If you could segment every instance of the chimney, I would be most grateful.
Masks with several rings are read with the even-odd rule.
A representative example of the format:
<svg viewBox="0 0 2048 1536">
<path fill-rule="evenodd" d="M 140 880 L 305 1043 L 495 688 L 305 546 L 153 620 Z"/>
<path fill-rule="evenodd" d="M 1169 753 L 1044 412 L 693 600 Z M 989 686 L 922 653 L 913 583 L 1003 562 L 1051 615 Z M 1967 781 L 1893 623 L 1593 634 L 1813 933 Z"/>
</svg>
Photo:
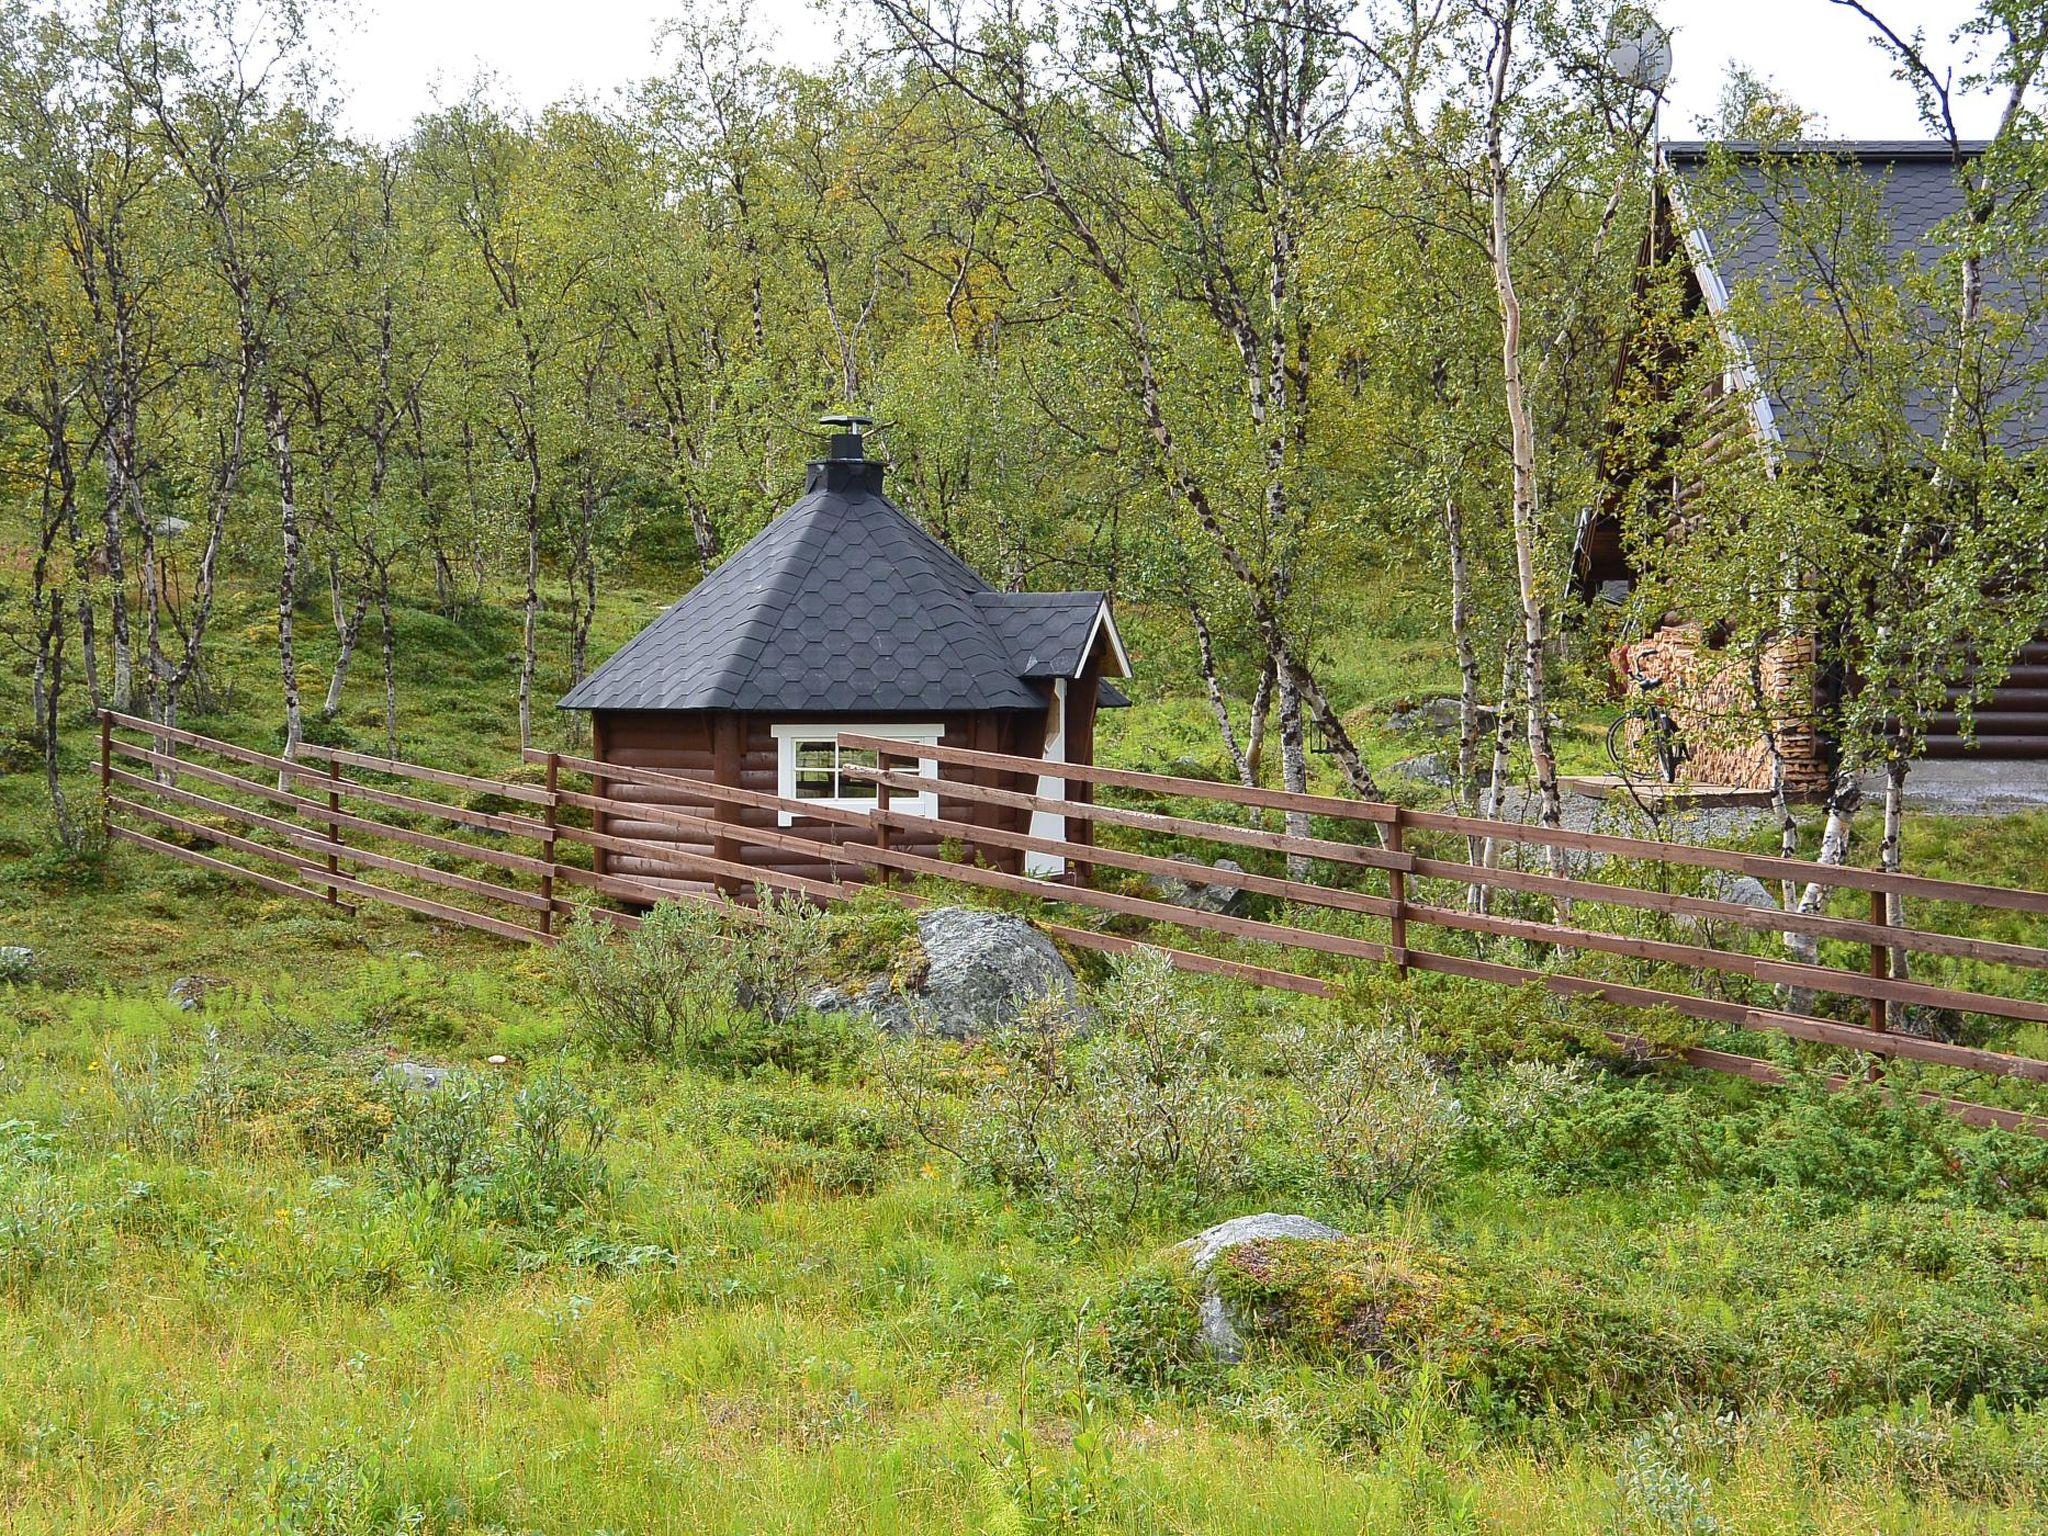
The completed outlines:
<svg viewBox="0 0 2048 1536">
<path fill-rule="evenodd" d="M 846 414 L 821 417 L 820 424 L 832 429 L 826 457 L 811 462 L 805 488 L 807 494 L 821 487 L 846 494 L 881 494 L 884 466 L 880 461 L 867 459 L 864 445 L 864 430 L 873 425 L 872 418 Z"/>
</svg>

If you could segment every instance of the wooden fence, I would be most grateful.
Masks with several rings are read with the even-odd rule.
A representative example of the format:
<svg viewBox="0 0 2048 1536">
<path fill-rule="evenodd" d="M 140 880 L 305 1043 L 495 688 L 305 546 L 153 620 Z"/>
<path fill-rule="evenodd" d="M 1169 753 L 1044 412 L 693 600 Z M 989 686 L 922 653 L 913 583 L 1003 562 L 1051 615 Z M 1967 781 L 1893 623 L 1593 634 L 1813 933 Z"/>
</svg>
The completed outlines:
<svg viewBox="0 0 2048 1536">
<path fill-rule="evenodd" d="M 1144 940 L 1048 913 L 1054 937 L 1098 952 L 1160 946 L 1177 966 L 1315 995 L 1334 990 L 1318 956 L 1667 1009 L 1717 1025 L 2031 1083 L 2048 1083 L 2048 1060 L 1888 1028 L 1887 1006 L 2048 1025 L 2048 1000 L 1911 978 L 1906 956 L 1996 971 L 2047 994 L 2048 947 L 1885 921 L 1889 893 L 1958 918 L 1989 914 L 2048 933 L 2048 894 L 1788 859 L 1103 767 L 1061 764 L 1058 776 L 1121 794 L 1122 804 L 1039 795 L 1041 760 L 845 734 L 841 746 L 873 754 L 877 767 L 841 769 L 876 786 L 873 809 L 835 807 L 562 753 L 526 752 L 536 783 L 485 778 L 306 743 L 295 761 L 123 714 L 101 716 L 101 773 L 110 837 L 284 894 L 345 906 L 371 900 L 511 939 L 549 943 L 563 915 L 586 910 L 625 926 L 638 919 L 597 902 L 647 903 L 712 888 L 778 889 L 829 903 L 857 883 L 929 876 L 1146 927 Z M 1235 852 L 1267 867 L 1228 876 L 1229 884 L 1274 903 L 1263 918 L 1187 908 L 1146 888 L 1148 877 L 1201 878 L 1167 853 L 1192 845 Z M 1770 909 L 1670 887 L 1684 869 L 1867 895 L 1869 917 Z M 1922 1092 L 1972 1123 L 2048 1135 L 2048 1116 Z M 994 810 L 1049 813 L 1095 829 L 1095 840 L 1044 837 L 988 822 Z M 1691 1064 L 1775 1083 L 1784 1069 L 1757 1057 L 1697 1046 L 1678 1053 Z M 659 824 L 710 842 L 714 853 L 600 831 L 606 815 Z M 921 759 L 974 777 L 939 780 L 937 821 L 896 808 L 894 797 L 933 790 L 913 769 Z M 814 825 L 852 829 L 861 840 L 827 843 L 797 828 L 744 825 L 744 808 L 791 813 Z M 1030 851 L 1067 859 L 1071 876 L 1055 883 L 990 866 Z M 674 881 L 598 872 L 600 850 L 674 869 Z M 1786 1008 L 1785 995 L 1848 998 L 1863 1023 Z M 1854 951 L 1848 964 L 1784 957 L 1784 935 Z M 935 831 L 965 851 L 957 860 L 910 853 L 896 838 Z M 801 855 L 834 871 L 831 881 L 780 871 L 747 856 Z M 616 799 L 620 786 L 680 792 L 702 809 Z M 1720 946 L 1713 927 L 1776 940 L 1779 953 Z M 1205 948 L 1155 945 L 1157 926 L 1180 928 Z M 1305 860 L 1317 880 L 1274 871 Z"/>
</svg>

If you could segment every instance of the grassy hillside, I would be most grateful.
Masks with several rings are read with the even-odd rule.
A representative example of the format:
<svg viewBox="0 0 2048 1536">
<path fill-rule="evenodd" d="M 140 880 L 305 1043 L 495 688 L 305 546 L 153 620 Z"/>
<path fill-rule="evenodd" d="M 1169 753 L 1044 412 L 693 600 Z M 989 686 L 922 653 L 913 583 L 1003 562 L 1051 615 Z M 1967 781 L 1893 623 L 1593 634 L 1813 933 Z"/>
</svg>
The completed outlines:
<svg viewBox="0 0 2048 1536">
<path fill-rule="evenodd" d="M 1694 1074 L 1647 1074 L 1583 1048 L 1584 1019 L 1527 997 L 1364 978 L 1341 1006 L 1183 982 L 1144 1007 L 1113 987 L 1097 993 L 1098 1031 L 1067 1046 L 1046 1122 L 1023 1120 L 1031 1060 L 1006 1047 L 910 1060 L 842 1021 L 762 1018 L 711 979 L 686 992 L 682 1043 L 660 1060 L 608 1054 L 562 961 L 376 910 L 354 921 L 121 849 L 80 861 L 53 852 L 31 763 L 0 778 L 0 940 L 37 950 L 33 977 L 0 993 L 0 1524 L 40 1532 L 1244 1531 L 2033 1531 L 2048 1490 L 2048 1150 L 1859 1093 L 1769 1092 Z M 497 774 L 513 761 L 514 625 L 503 612 L 454 623 L 411 609 L 401 618 L 402 748 L 424 762 Z M 1356 1237 L 1322 1268 L 1235 1276 L 1258 1321 L 1243 1363 L 1222 1367 L 1192 1348 L 1188 1282 L 1160 1251 L 1213 1221 L 1256 1210 L 1301 1211 Z M 1342 686 L 1359 714 L 1445 685 L 1445 658 L 1393 597 L 1364 613 Z M 274 742 L 262 597 L 223 620 L 222 691 L 194 727 L 260 746 Z M 2048 818 L 2001 825 L 1916 823 L 1912 857 L 1931 872 L 2024 880 L 2048 852 Z M 1105 756 L 1149 764 L 1213 757 L 1205 720 L 1165 670 L 1106 734 Z M 1164 1105 L 1196 1106 L 1206 1142 L 1140 1167 L 1101 1126 L 1114 1109 L 1146 1146 Z M 1346 1070 L 1433 1050 L 1449 1074 L 1382 1071 L 1355 1085 L 1364 1116 L 1332 1129 L 1330 1106 L 1352 1102 L 1330 1041 L 1367 1045 Z M 380 741 L 373 632 L 335 737 Z M 833 930 L 834 953 L 872 960 L 903 936 L 871 911 Z M 603 648 L 619 643 L 667 595 L 645 592 L 606 611 Z M 455 1082 L 422 1094 L 384 1070 L 395 1060 L 457 1068 Z M 1036 1124 L 1054 1173 L 1027 1179 L 1004 1150 Z M 194 1013 L 165 998 L 171 978 L 198 973 L 220 983 Z M 1133 1070 L 1126 1043 L 1167 1043 L 1161 1074 Z M 89 732 L 66 743 L 83 793 Z M 1413 746 L 1370 734 L 1376 763 Z"/>
</svg>

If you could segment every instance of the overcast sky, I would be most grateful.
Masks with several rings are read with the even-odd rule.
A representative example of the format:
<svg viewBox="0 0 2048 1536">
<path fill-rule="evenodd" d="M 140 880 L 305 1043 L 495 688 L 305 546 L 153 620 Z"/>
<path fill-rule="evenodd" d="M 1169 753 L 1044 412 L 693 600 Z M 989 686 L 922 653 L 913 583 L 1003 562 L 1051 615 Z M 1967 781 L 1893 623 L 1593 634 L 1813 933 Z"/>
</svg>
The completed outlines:
<svg viewBox="0 0 2048 1536">
<path fill-rule="evenodd" d="M 497 77 L 501 91 L 533 109 L 576 91 L 602 96 L 653 71 L 652 37 L 662 19 L 679 15 L 687 0 L 365 0 L 359 0 L 364 14 L 340 42 L 336 58 L 347 124 L 360 134 L 395 138 L 441 94 L 455 96 L 482 67 Z M 1823 116 L 1829 131 L 1843 137 L 1921 137 L 1910 94 L 1867 40 L 1861 20 L 1828 0 L 1663 0 L 1658 9 L 1675 31 L 1675 70 L 1663 124 L 1668 137 L 1691 136 L 1699 118 L 1713 111 L 1727 63 L 1739 59 Z M 753 0 L 757 24 L 788 63 L 817 63 L 833 52 L 836 24 L 803 0 Z M 1899 25 L 1918 24 L 1941 44 L 1972 7 L 1967 0 L 1889 0 Z M 1984 108 L 1964 129 L 1985 130 L 1990 111 Z"/>
</svg>

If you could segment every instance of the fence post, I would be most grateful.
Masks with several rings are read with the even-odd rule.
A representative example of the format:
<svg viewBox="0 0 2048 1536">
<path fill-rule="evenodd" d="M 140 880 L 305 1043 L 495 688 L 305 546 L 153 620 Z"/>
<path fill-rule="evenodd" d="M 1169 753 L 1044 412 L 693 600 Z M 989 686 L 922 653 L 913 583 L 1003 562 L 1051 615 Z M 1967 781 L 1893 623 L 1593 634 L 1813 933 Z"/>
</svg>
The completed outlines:
<svg viewBox="0 0 2048 1536">
<path fill-rule="evenodd" d="M 1400 978 L 1406 980 L 1408 976 L 1407 954 L 1406 871 L 1396 867 L 1389 870 L 1388 886 L 1392 909 L 1390 921 L 1390 957 Z M 1393 816 L 1386 828 L 1385 846 L 1390 853 L 1399 854 L 1404 851 L 1403 810 L 1397 803 L 1393 808 Z"/>
<path fill-rule="evenodd" d="M 1888 980 L 1890 973 L 1890 948 L 1874 940 L 1869 947 L 1869 973 L 1873 979 Z M 1881 928 L 1889 924 L 1887 893 L 1874 889 L 1870 893 L 1870 921 Z M 1885 1031 L 1888 1027 L 1888 1007 L 1886 998 L 1874 997 L 1868 1002 L 1869 1025 L 1874 1031 Z M 1874 1060 L 1868 1076 L 1873 1080 L 1883 1076 L 1882 1059 Z"/>
<path fill-rule="evenodd" d="M 886 854 L 890 845 L 890 830 L 887 819 L 891 812 L 892 790 L 885 778 L 876 784 L 876 800 L 873 824 L 875 849 Z M 875 878 L 878 883 L 889 884 L 893 882 L 894 870 L 886 863 L 875 866 Z M 876 755 L 876 767 L 884 777 L 891 771 L 890 754 L 878 749 Z"/>
<path fill-rule="evenodd" d="M 341 776 L 341 766 L 336 758 L 329 756 L 327 760 L 327 774 L 330 784 L 327 794 L 328 819 L 326 825 L 326 833 L 330 842 L 337 845 L 342 841 L 339 820 L 341 796 L 336 784 Z M 326 857 L 326 871 L 330 876 L 339 877 L 340 867 L 338 855 L 330 851 Z M 330 883 L 325 891 L 329 904 L 340 904 L 338 887 Z"/>
<path fill-rule="evenodd" d="M 543 934 L 552 934 L 554 878 L 559 801 L 558 796 L 559 754 L 551 750 L 547 756 L 545 768 L 545 786 L 548 797 L 544 814 L 546 832 L 542 842 L 542 851 L 546 866 L 540 877 L 539 893 L 544 903 L 539 916 L 539 931 Z"/>
<path fill-rule="evenodd" d="M 106 839 L 109 823 L 108 798 L 111 792 L 111 738 L 112 718 L 110 710 L 102 709 L 98 712 L 99 730 L 99 781 L 101 790 L 100 817 L 102 842 Z"/>
</svg>

